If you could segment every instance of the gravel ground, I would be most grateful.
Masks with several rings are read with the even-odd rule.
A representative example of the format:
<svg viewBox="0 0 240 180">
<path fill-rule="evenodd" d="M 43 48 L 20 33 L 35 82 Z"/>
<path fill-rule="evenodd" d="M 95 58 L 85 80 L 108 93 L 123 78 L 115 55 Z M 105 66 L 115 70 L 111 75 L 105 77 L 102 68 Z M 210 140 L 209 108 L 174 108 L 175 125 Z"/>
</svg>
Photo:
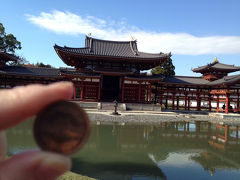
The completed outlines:
<svg viewBox="0 0 240 180">
<path fill-rule="evenodd" d="M 204 114 L 186 114 L 174 112 L 166 112 L 144 111 L 126 111 L 120 112 L 119 111 L 120 115 L 111 115 L 112 111 L 103 111 L 91 110 L 87 110 L 90 120 L 93 123 L 104 123 L 135 124 L 159 124 L 163 122 L 173 122 L 186 121 L 190 122 L 197 121 L 204 121 L 214 123 L 216 123 L 234 125 L 240 125 L 240 115 L 236 115 L 236 114 L 233 116 L 229 115 L 229 117 L 221 117 L 216 114 L 216 116 L 211 114 L 212 115 Z"/>
</svg>

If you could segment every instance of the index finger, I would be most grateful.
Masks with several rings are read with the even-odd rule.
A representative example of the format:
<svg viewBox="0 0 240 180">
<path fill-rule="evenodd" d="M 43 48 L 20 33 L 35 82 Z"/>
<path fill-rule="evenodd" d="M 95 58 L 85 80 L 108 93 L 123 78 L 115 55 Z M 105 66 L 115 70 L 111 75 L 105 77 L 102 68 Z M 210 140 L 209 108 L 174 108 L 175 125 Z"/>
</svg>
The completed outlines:
<svg viewBox="0 0 240 180">
<path fill-rule="evenodd" d="M 71 98 L 73 93 L 73 84 L 69 82 L 61 82 L 57 83 L 54 83 L 50 85 L 42 85 L 38 84 L 19 87 L 14 88 L 10 90 L 1 90 L 0 93 L 0 130 L 8 128 L 22 121 L 28 117 L 32 116 L 36 114 L 46 106 L 51 103 L 60 100 L 66 100 Z"/>
</svg>

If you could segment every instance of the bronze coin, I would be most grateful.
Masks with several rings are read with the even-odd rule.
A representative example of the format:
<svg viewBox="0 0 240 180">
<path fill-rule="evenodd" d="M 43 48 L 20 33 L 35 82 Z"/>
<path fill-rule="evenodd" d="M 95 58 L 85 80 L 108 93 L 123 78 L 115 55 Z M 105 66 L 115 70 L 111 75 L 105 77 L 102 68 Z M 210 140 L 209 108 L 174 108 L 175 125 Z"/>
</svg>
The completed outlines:
<svg viewBox="0 0 240 180">
<path fill-rule="evenodd" d="M 75 103 L 66 101 L 58 101 L 48 106 L 39 113 L 36 118 L 34 124 L 34 136 L 37 143 L 40 147 L 43 150 L 60 153 L 67 155 L 71 154 L 79 150 L 85 143 L 89 135 L 90 130 L 90 126 L 89 119 L 86 113 L 80 106 Z"/>
</svg>

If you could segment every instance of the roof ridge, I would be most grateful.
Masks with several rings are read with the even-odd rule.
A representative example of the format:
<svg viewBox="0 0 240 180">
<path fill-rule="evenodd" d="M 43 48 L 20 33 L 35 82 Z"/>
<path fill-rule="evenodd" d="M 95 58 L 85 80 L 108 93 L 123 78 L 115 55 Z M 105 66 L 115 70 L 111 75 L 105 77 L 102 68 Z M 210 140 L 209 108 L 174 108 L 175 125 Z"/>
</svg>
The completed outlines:
<svg viewBox="0 0 240 180">
<path fill-rule="evenodd" d="M 56 44 L 55 43 L 54 48 L 56 47 L 57 48 L 64 49 L 62 48 L 69 49 L 89 49 L 89 47 L 79 47 L 81 48 L 77 47 L 71 47 L 64 45 L 65 46 L 60 46 Z"/>
<path fill-rule="evenodd" d="M 91 38 L 92 40 L 99 41 L 108 42 L 112 43 L 110 42 L 115 43 L 123 43 L 136 42 L 136 40 L 128 41 L 121 41 L 107 40 L 101 39 L 89 37 L 90 36 L 87 36 L 85 37 L 90 39 Z"/>
<path fill-rule="evenodd" d="M 41 67 L 34 67 L 20 66 L 13 66 L 16 67 L 21 67 L 28 68 L 32 69 L 30 68 L 35 69 L 40 69 L 38 68 L 43 69 L 48 69 L 59 70 L 59 68 L 55 68 Z M 11 65 L 10 67 L 12 67 Z"/>
<path fill-rule="evenodd" d="M 163 54 L 168 55 L 172 56 L 171 55 L 171 52 L 167 53 L 161 53 L 163 52 L 157 53 L 151 53 L 140 51 L 137 52 L 145 54 L 158 55 L 165 55 Z"/>
<path fill-rule="evenodd" d="M 201 76 L 186 76 L 176 75 L 171 77 L 181 77 L 192 78 L 196 78 L 203 79 L 203 77 Z"/>
</svg>

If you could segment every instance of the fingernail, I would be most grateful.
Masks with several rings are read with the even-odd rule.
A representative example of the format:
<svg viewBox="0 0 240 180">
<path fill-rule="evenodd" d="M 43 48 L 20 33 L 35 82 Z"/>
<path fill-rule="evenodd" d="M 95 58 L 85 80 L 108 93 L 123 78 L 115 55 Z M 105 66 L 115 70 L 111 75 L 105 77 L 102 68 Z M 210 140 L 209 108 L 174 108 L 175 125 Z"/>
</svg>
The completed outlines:
<svg viewBox="0 0 240 180">
<path fill-rule="evenodd" d="M 37 173 L 40 177 L 44 176 L 44 178 L 55 178 L 59 176 L 65 172 L 70 170 L 71 168 L 71 159 L 68 157 L 52 153 L 45 153 L 47 154 L 43 154 L 41 163 L 40 164 Z"/>
<path fill-rule="evenodd" d="M 73 83 L 71 82 L 65 81 L 61 81 L 63 82 L 59 82 L 52 85 L 55 86 L 55 89 L 57 85 L 57 88 L 62 90 L 64 92 L 66 100 L 67 99 L 71 99 L 73 94 Z"/>
</svg>

